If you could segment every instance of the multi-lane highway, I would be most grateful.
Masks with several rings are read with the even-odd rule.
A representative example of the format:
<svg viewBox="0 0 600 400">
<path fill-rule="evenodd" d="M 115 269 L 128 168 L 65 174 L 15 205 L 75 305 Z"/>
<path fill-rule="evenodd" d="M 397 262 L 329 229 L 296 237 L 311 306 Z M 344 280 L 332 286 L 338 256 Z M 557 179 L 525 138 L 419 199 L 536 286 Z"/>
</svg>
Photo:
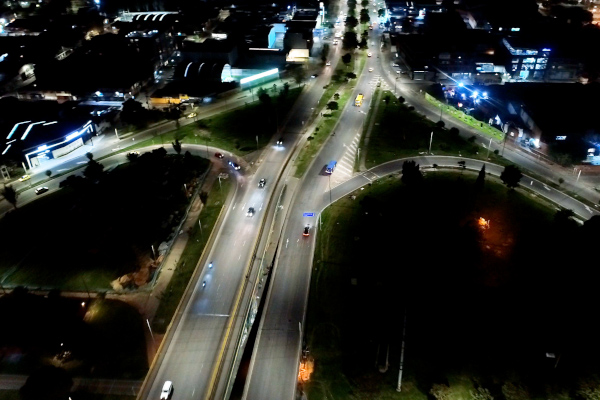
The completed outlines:
<svg viewBox="0 0 600 400">
<path fill-rule="evenodd" d="M 233 335 L 236 328 L 232 315 L 240 301 L 247 301 L 240 291 L 246 278 L 250 275 L 248 267 L 254 253 L 270 196 L 274 191 L 284 164 L 304 131 L 304 124 L 309 118 L 323 91 L 322 87 L 330 80 L 331 70 L 327 68 L 317 79 L 313 79 L 299 98 L 292 111 L 282 135 L 284 140 L 283 146 L 277 146 L 274 141 L 263 153 L 251 175 L 238 176 L 238 184 L 235 196 L 216 237 L 215 242 L 206 259 L 201 261 L 202 272 L 194 285 L 190 299 L 173 321 L 173 325 L 165 339 L 165 345 L 159 357 L 161 362 L 154 371 L 140 398 L 158 398 L 163 384 L 166 380 L 172 381 L 174 386 L 173 399 L 205 398 L 212 394 L 217 398 L 223 397 L 224 387 L 217 381 L 217 377 L 227 376 L 218 374 L 217 367 L 227 372 L 231 367 L 231 345 L 225 346 L 225 340 Z M 267 183 L 263 189 L 258 187 L 259 180 L 265 178 Z M 255 210 L 254 216 L 246 216 L 250 206 Z M 205 266 L 209 260 L 213 262 L 212 269 Z"/>
</svg>

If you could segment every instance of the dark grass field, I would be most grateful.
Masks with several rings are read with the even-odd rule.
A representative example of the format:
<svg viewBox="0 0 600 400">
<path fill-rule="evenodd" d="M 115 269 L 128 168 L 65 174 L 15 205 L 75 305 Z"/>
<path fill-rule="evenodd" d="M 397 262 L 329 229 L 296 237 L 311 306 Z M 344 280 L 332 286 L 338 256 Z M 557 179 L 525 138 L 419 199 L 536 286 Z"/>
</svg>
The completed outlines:
<svg viewBox="0 0 600 400">
<path fill-rule="evenodd" d="M 509 381 L 525 385 L 531 398 L 548 398 L 564 391 L 573 393 L 578 377 L 595 372 L 600 349 L 595 340 L 597 329 L 590 317 L 593 313 L 593 281 L 595 277 L 575 254 L 574 242 L 567 237 L 577 231 L 575 227 L 564 229 L 553 220 L 556 209 L 524 192 L 510 190 L 487 177 L 483 190 L 475 190 L 474 175 L 429 172 L 421 188 L 407 187 L 396 177 L 383 179 L 365 190 L 354 200 L 346 198 L 334 204 L 324 215 L 324 229 L 318 236 L 307 321 L 306 341 L 315 359 L 315 372 L 308 388 L 309 398 L 425 399 L 433 384 L 450 385 L 454 398 L 470 399 L 469 390 L 477 386 L 488 388 L 494 397 L 502 398 L 502 384 Z M 407 323 L 403 393 L 395 392 L 405 314 Z M 378 373 L 378 366 L 384 365 L 389 346 L 389 368 L 386 374 Z M 490 221 L 490 228 L 484 231 L 477 223 L 480 216 Z M 558 367 L 554 368 L 557 360 L 545 357 L 548 351 L 560 357 Z"/>
</svg>

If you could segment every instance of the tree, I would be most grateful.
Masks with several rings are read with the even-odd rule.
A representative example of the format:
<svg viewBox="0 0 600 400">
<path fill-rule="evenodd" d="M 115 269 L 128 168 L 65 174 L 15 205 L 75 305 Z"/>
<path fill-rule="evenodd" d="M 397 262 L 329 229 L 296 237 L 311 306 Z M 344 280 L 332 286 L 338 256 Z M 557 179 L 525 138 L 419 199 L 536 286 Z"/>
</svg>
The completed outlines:
<svg viewBox="0 0 600 400">
<path fill-rule="evenodd" d="M 93 160 L 93 156 L 94 157 L 92 153 L 91 152 L 87 152 L 85 155 L 88 160 Z"/>
<path fill-rule="evenodd" d="M 45 170 L 45 175 L 49 178 L 51 177 L 52 173 L 52 171 L 51 170 L 47 170 L 46 172 Z"/>
<path fill-rule="evenodd" d="M 301 82 L 302 83 L 306 78 L 306 73 L 303 67 L 299 67 L 294 69 L 292 75 L 293 73 L 293 75 L 294 80 L 299 87 Z"/>
<path fill-rule="evenodd" d="M 441 121 L 436 122 L 436 127 L 441 129 L 442 128 L 446 127 L 445 126 L 445 122 L 440 120 Z"/>
<path fill-rule="evenodd" d="M 180 154 L 182 150 L 182 146 L 180 141 L 177 139 L 173 142 L 172 143 L 173 148 L 178 155 Z"/>
<path fill-rule="evenodd" d="M 258 95 L 258 99 L 263 106 L 267 108 L 271 105 L 271 96 L 268 95 L 266 90 L 263 91 L 263 92 Z"/>
<path fill-rule="evenodd" d="M 370 22 L 370 15 L 369 17 L 368 13 L 363 13 L 361 12 L 360 18 L 360 22 L 364 24 Z"/>
<path fill-rule="evenodd" d="M 339 100 L 340 96 L 340 95 L 339 93 L 335 93 L 333 97 L 335 101 L 336 100 Z"/>
<path fill-rule="evenodd" d="M 93 159 L 88 162 L 86 167 L 83 172 L 83 175 L 88 179 L 93 182 L 95 182 L 99 180 L 103 173 L 104 167 L 103 165 Z"/>
<path fill-rule="evenodd" d="M 450 128 L 449 133 L 450 133 L 452 137 L 458 137 L 459 135 L 459 129 L 455 127 L 451 127 L 453 128 Z"/>
<path fill-rule="evenodd" d="M 377 12 L 378 12 L 378 16 L 380 17 L 384 17 L 385 13 L 385 10 L 383 8 L 379 8 Z"/>
<path fill-rule="evenodd" d="M 19 393 L 22 400 L 64 400 L 69 398 L 69 394 L 72 388 L 73 382 L 66 370 L 52 366 L 44 366 L 31 374 L 27 379 L 24 386 L 20 389 Z"/>
<path fill-rule="evenodd" d="M 8 186 L 4 185 L 4 187 L 1 193 L 4 198 L 10 203 L 11 203 L 16 210 L 17 207 L 17 202 L 18 194 L 14 188 L 12 186 Z"/>
<path fill-rule="evenodd" d="M 588 400 L 600 400 L 600 381 L 596 375 L 592 377 L 588 377 L 581 380 L 578 385 L 577 392 L 583 399 Z"/>
<path fill-rule="evenodd" d="M 386 106 L 389 104 L 390 100 L 390 96 L 388 95 L 386 95 L 383 100 Z"/>
<path fill-rule="evenodd" d="M 483 188 L 485 180 L 486 169 L 485 168 L 485 164 L 484 164 L 478 174 L 478 176 L 475 183 L 476 188 L 479 189 Z"/>
<path fill-rule="evenodd" d="M 359 22 L 357 18 L 353 16 L 347 16 L 345 24 L 347 28 L 353 29 L 357 26 Z"/>
<path fill-rule="evenodd" d="M 136 161 L 139 157 L 138 153 L 132 151 L 132 152 L 127 153 L 127 157 L 128 161 L 132 162 Z"/>
<path fill-rule="evenodd" d="M 368 42 L 367 38 L 362 38 L 360 42 L 359 43 L 359 47 L 362 49 L 366 49 L 368 46 Z"/>
<path fill-rule="evenodd" d="M 350 50 L 350 49 L 354 50 L 358 46 L 358 42 L 357 38 L 356 33 L 352 32 L 347 32 L 344 34 L 343 41 L 343 49 Z M 356 20 L 355 17 L 354 20 Z"/>
<path fill-rule="evenodd" d="M 451 400 L 452 396 L 451 395 L 451 390 L 449 386 L 442 384 L 434 384 L 431 389 L 430 392 L 436 399 L 437 400 Z"/>
<path fill-rule="evenodd" d="M 402 96 L 401 95 L 398 99 L 398 101 L 400 104 L 404 104 L 406 101 L 404 97 Z"/>
<path fill-rule="evenodd" d="M 346 78 L 349 79 L 356 79 L 357 77 L 357 75 L 353 72 L 347 72 L 346 74 Z"/>
<path fill-rule="evenodd" d="M 329 44 L 325 43 L 324 45 L 323 43 L 321 54 L 321 59 L 324 63 L 326 61 L 329 53 Z"/>
<path fill-rule="evenodd" d="M 471 400 L 493 400 L 493 397 L 488 389 L 482 387 L 478 387 L 474 390 L 470 390 Z"/>
<path fill-rule="evenodd" d="M 120 118 L 122 122 L 126 124 L 130 124 L 138 126 L 143 126 L 147 124 L 147 111 L 140 102 L 133 99 L 130 99 L 123 103 L 122 110 L 120 114 Z"/>
<path fill-rule="evenodd" d="M 423 178 L 419 165 L 413 160 L 408 161 L 404 161 L 402 168 L 402 176 L 401 178 L 402 182 L 408 185 L 412 185 L 417 184 L 421 182 Z"/>
<path fill-rule="evenodd" d="M 507 165 L 500 176 L 501 180 L 512 190 L 517 187 L 523 175 L 522 174 L 519 168 L 513 165 Z"/>
<path fill-rule="evenodd" d="M 369 0 L 362 0 L 361 2 L 361 6 L 363 7 L 367 7 L 369 4 Z"/>
<path fill-rule="evenodd" d="M 331 101 L 327 103 L 327 109 L 332 110 L 338 110 L 339 106 L 337 102 L 335 101 Z"/>
<path fill-rule="evenodd" d="M 342 56 L 342 60 L 345 65 L 348 66 L 351 61 L 352 57 L 350 53 L 347 53 Z"/>
<path fill-rule="evenodd" d="M 529 400 L 530 396 L 526 387 L 522 385 L 518 385 L 511 382 L 506 382 L 502 387 L 502 392 L 506 400 Z"/>
</svg>

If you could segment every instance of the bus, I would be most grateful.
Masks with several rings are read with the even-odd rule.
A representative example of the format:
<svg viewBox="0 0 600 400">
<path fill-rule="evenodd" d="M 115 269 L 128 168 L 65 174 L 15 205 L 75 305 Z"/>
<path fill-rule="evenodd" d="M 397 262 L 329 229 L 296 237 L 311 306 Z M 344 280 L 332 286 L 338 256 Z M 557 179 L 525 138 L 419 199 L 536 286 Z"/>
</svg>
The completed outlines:
<svg viewBox="0 0 600 400">
<path fill-rule="evenodd" d="M 362 105 L 363 99 L 363 94 L 360 94 L 356 97 L 355 102 L 355 106 L 360 107 Z"/>
<path fill-rule="evenodd" d="M 328 164 L 325 171 L 328 174 L 332 174 L 337 164 L 337 162 L 333 160 L 328 163 Z"/>
</svg>

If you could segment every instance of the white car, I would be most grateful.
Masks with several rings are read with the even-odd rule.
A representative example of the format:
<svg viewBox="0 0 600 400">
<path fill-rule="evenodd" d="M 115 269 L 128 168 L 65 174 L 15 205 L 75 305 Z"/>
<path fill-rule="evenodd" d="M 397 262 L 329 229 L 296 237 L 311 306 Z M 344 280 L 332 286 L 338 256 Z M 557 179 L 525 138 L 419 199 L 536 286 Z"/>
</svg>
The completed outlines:
<svg viewBox="0 0 600 400">
<path fill-rule="evenodd" d="M 247 212 L 246 215 L 248 217 L 252 217 L 255 213 L 255 209 L 252 207 L 250 207 Z"/>
<path fill-rule="evenodd" d="M 331 66 L 331 62 L 329 61 L 327 61 L 326 64 L 326 66 Z"/>
<path fill-rule="evenodd" d="M 160 400 L 168 400 L 172 394 L 173 390 L 173 385 L 171 381 L 166 381 L 163 386 L 160 396 Z"/>
<path fill-rule="evenodd" d="M 369 52 L 367 55 L 368 57 L 372 57 L 372 53 Z"/>
<path fill-rule="evenodd" d="M 373 68 L 369 68 L 368 71 L 369 72 L 373 72 L 374 69 Z"/>
</svg>

